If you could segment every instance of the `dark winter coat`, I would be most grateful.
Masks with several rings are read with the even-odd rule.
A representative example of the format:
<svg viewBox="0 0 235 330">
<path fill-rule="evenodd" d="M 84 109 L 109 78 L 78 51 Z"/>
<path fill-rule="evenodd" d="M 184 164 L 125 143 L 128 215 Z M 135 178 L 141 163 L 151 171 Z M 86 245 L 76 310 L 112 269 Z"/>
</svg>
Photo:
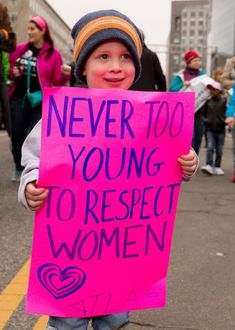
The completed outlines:
<svg viewBox="0 0 235 330">
<path fill-rule="evenodd" d="M 148 91 L 166 91 L 166 79 L 164 74 L 163 73 L 160 62 L 156 54 L 144 45 L 141 60 L 142 69 L 140 78 L 130 87 L 131 90 Z"/>
<path fill-rule="evenodd" d="M 203 119 L 206 129 L 215 133 L 223 133 L 225 129 L 225 117 L 226 105 L 226 101 L 220 94 L 218 97 L 212 98 L 207 101 L 204 107 L 203 112 Z"/>
</svg>

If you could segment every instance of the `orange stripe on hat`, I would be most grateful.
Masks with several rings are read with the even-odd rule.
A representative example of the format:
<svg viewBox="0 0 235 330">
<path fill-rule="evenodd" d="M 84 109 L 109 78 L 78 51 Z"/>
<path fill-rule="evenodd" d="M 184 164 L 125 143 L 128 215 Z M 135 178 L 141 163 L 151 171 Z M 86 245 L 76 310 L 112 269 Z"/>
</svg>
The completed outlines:
<svg viewBox="0 0 235 330">
<path fill-rule="evenodd" d="M 76 37 L 74 48 L 74 53 L 73 58 L 76 63 L 76 61 L 83 46 L 88 39 L 95 33 L 102 30 L 106 29 L 110 29 L 112 28 L 121 30 L 128 34 L 133 41 L 136 47 L 137 51 L 139 57 L 141 57 L 142 51 L 142 45 L 141 40 L 136 30 L 130 23 L 123 19 L 119 17 L 113 16 L 103 16 L 93 20 L 84 26 L 81 30 Z"/>
</svg>

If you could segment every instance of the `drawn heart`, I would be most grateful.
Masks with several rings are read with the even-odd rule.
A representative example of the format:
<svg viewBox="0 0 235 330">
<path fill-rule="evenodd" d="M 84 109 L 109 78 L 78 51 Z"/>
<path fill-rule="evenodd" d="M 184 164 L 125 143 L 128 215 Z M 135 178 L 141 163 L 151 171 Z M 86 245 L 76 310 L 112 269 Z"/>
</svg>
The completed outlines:
<svg viewBox="0 0 235 330">
<path fill-rule="evenodd" d="M 38 277 L 42 285 L 52 294 L 55 299 L 60 299 L 66 297 L 70 295 L 82 287 L 85 282 L 86 278 L 86 274 L 82 269 L 75 267 L 68 267 L 63 270 L 56 264 L 48 263 L 49 264 L 44 264 L 39 267 L 38 272 Z"/>
</svg>

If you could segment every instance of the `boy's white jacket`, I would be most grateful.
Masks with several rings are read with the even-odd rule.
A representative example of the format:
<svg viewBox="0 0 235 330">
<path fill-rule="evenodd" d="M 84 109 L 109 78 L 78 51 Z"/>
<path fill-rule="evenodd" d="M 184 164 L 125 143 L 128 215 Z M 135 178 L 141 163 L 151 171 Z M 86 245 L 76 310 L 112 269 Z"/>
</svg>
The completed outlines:
<svg viewBox="0 0 235 330">
<path fill-rule="evenodd" d="M 23 204 L 27 208 L 29 208 L 25 196 L 25 188 L 28 183 L 33 181 L 38 180 L 39 172 L 40 147 L 41 141 L 41 119 L 35 126 L 27 137 L 22 147 L 22 156 L 21 163 L 24 168 L 24 170 L 21 177 L 20 184 L 18 192 L 18 198 L 19 202 Z"/>
</svg>

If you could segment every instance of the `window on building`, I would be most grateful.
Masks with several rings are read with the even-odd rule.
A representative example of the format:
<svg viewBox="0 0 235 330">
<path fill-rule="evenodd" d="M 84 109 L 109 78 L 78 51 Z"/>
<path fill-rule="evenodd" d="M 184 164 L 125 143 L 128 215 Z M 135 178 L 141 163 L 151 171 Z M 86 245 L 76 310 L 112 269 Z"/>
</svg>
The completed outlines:
<svg viewBox="0 0 235 330">
<path fill-rule="evenodd" d="M 175 32 L 173 35 L 173 42 L 175 43 L 179 43 L 180 41 L 180 33 L 179 32 Z"/>
<path fill-rule="evenodd" d="M 204 24 L 203 23 L 205 22 L 201 21 L 198 21 L 198 26 L 202 27 Z"/>
<path fill-rule="evenodd" d="M 173 59 L 174 64 L 179 64 L 179 56 L 175 55 L 174 54 Z"/>
<path fill-rule="evenodd" d="M 16 14 L 12 14 L 10 16 L 12 24 L 13 23 L 17 21 L 17 15 Z"/>
<path fill-rule="evenodd" d="M 200 18 L 204 17 L 204 12 L 202 11 L 200 11 L 198 15 Z"/>
<path fill-rule="evenodd" d="M 17 2 L 17 0 L 10 0 L 10 1 L 14 6 Z"/>
<path fill-rule="evenodd" d="M 190 21 L 190 26 L 195 26 L 195 21 Z"/>
<path fill-rule="evenodd" d="M 181 21 L 181 20 L 180 16 L 176 16 L 175 19 L 175 29 L 176 31 L 180 31 Z"/>
<path fill-rule="evenodd" d="M 183 18 L 187 18 L 187 12 L 183 12 Z"/>
<path fill-rule="evenodd" d="M 195 31 L 194 30 L 190 30 L 190 36 L 194 36 L 195 35 Z"/>
<path fill-rule="evenodd" d="M 204 35 L 204 31 L 202 30 L 198 30 L 198 36 L 203 36 Z"/>
<path fill-rule="evenodd" d="M 195 18 L 196 17 L 196 13 L 195 12 L 191 12 L 190 15 L 191 18 Z"/>
</svg>

